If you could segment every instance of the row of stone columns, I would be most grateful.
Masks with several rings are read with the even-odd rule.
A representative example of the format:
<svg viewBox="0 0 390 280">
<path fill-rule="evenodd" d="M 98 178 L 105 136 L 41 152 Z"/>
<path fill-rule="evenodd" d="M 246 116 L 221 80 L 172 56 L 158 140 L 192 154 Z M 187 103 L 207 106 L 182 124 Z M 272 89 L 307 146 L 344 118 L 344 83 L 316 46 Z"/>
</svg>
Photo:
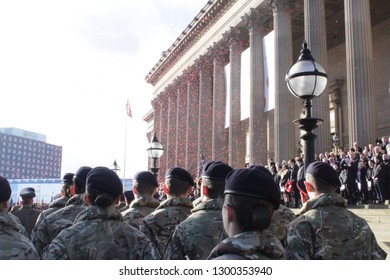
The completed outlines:
<svg viewBox="0 0 390 280">
<path fill-rule="evenodd" d="M 199 162 L 202 156 L 205 160 L 223 160 L 235 168 L 243 167 L 245 163 L 245 137 L 241 130 L 241 53 L 243 49 L 242 43 L 249 39 L 245 37 L 249 32 L 250 58 L 250 106 L 249 129 L 249 163 L 266 164 L 267 156 L 267 116 L 265 112 L 264 82 L 263 39 L 267 31 L 266 17 L 257 10 L 252 10 L 242 18 L 248 30 L 232 27 L 223 34 L 223 40 L 209 47 L 207 54 L 198 58 L 194 66 L 184 71 L 183 75 L 156 97 L 153 103 L 155 114 L 155 131 L 166 150 L 160 161 L 161 172 L 172 166 L 181 166 L 196 175 L 200 172 Z M 349 111 L 349 133 L 353 140 L 365 143 L 374 136 L 376 129 L 374 118 L 370 111 L 374 104 L 372 86 L 372 42 L 368 0 L 345 0 L 347 71 L 348 95 L 353 107 Z M 300 101 L 292 96 L 288 91 L 284 79 L 289 67 L 293 64 L 291 13 L 295 1 L 281 0 L 268 0 L 273 12 L 273 21 L 275 36 L 275 79 L 274 142 L 274 157 L 276 161 L 287 160 L 295 156 L 296 130 L 292 121 L 297 118 L 297 108 L 301 107 Z M 324 0 L 315 1 L 305 0 L 305 36 L 314 57 L 326 70 L 327 56 Z M 332 147 L 329 120 L 329 95 L 327 90 L 313 102 L 313 116 L 325 119 L 324 125 L 318 128 L 315 133 L 319 136 L 316 140 L 316 151 L 325 151 Z M 229 117 L 230 124 L 227 138 L 225 127 L 226 97 L 226 86 L 230 88 Z M 230 84 L 226 85 L 225 69 L 227 55 L 230 62 Z M 352 22 L 353 18 L 360 22 Z"/>
</svg>

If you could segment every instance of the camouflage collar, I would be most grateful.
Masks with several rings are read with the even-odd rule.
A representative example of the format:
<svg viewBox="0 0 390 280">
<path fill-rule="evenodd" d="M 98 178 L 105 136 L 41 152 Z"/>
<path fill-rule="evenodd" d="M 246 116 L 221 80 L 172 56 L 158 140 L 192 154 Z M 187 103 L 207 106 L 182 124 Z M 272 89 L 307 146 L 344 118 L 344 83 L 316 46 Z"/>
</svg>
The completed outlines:
<svg viewBox="0 0 390 280">
<path fill-rule="evenodd" d="M 156 210 L 172 206 L 178 206 L 191 207 L 192 209 L 192 203 L 190 199 L 188 198 L 170 198 L 166 200 L 165 200 L 162 202 L 160 204 L 156 209 Z"/>
<path fill-rule="evenodd" d="M 18 218 L 14 215 L 10 213 L 8 213 L 0 212 L 0 225 L 5 226 L 14 230 L 17 231 L 21 230 L 22 226 L 20 223 Z"/>
<path fill-rule="evenodd" d="M 78 216 L 77 216 L 75 220 L 75 224 L 81 221 L 92 220 L 100 219 L 103 220 L 123 220 L 123 216 L 120 213 L 114 206 L 109 206 L 111 207 L 104 208 L 97 206 L 90 206 L 80 212 Z"/>
<path fill-rule="evenodd" d="M 214 248 L 210 254 L 209 259 L 218 257 L 224 255 L 228 254 L 237 255 L 243 258 L 248 259 L 284 259 L 284 249 L 280 241 L 276 238 L 274 234 L 269 231 L 265 231 L 259 232 L 254 231 L 250 232 L 244 232 L 236 235 L 230 238 L 225 239 Z"/>
<path fill-rule="evenodd" d="M 215 199 L 209 199 L 205 201 L 203 201 L 196 205 L 191 211 L 193 213 L 203 210 L 218 210 L 218 211 L 222 210 L 223 200 L 224 202 L 223 198 L 219 198 Z"/>
<path fill-rule="evenodd" d="M 345 199 L 343 197 L 336 193 L 323 193 L 316 197 L 308 200 L 299 211 L 298 215 L 302 215 L 310 210 L 318 208 L 318 207 L 331 206 L 333 205 L 345 208 L 347 207 L 347 203 Z"/>
<path fill-rule="evenodd" d="M 84 201 L 85 194 L 78 194 L 73 196 L 66 202 L 65 206 L 74 205 L 81 205 L 86 204 L 85 199 Z"/>
<path fill-rule="evenodd" d="M 160 202 L 158 200 L 151 196 L 143 196 L 138 198 L 137 198 L 132 201 L 129 207 L 130 208 L 146 207 L 157 208 L 160 204 Z"/>
</svg>

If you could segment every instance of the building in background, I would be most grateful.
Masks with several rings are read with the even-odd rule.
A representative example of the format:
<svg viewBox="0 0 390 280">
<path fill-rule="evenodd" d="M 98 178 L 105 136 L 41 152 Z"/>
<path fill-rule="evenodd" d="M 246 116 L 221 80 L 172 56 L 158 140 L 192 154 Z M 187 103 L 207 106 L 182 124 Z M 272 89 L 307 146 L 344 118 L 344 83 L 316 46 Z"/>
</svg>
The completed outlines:
<svg viewBox="0 0 390 280">
<path fill-rule="evenodd" d="M 62 148 L 63 147 L 46 143 L 46 136 L 41 134 L 16 128 L 0 128 L 0 175 L 8 179 L 36 179 L 61 178 Z"/>
<path fill-rule="evenodd" d="M 390 44 L 390 0 L 381 0 L 215 0 L 205 1 L 205 5 L 178 37 L 146 76 L 146 81 L 154 87 L 153 112 L 146 115 L 144 119 L 154 127 L 149 132 L 154 133 L 166 149 L 158 164 L 162 174 L 171 166 L 181 166 L 195 175 L 202 161 L 221 160 L 236 168 L 252 163 L 266 164 L 267 158 L 272 158 L 276 161 L 288 160 L 295 157 L 301 131 L 293 124 L 293 120 L 301 118 L 302 110 L 301 101 L 288 91 L 285 81 L 285 76 L 289 68 L 297 59 L 305 39 L 313 56 L 324 68 L 328 75 L 328 87 L 320 97 L 313 100 L 313 116 L 324 120 L 323 125 L 316 129 L 315 152 L 319 153 L 332 149 L 332 134 L 337 133 L 340 137 L 339 146 L 351 147 L 354 141 L 361 146 L 371 143 L 375 144 L 376 138 L 390 135 L 389 86 L 390 61 L 388 55 Z M 267 54 L 267 36 L 272 36 L 273 58 Z M 274 107 L 269 107 L 270 95 L 273 95 Z"/>
</svg>

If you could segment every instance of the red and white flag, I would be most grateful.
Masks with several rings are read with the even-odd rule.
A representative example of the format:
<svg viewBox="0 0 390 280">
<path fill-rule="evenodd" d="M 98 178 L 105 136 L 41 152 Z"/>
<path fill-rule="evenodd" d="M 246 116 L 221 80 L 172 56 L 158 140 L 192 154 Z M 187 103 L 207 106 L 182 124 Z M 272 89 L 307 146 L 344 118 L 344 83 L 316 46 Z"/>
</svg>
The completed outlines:
<svg viewBox="0 0 390 280">
<path fill-rule="evenodd" d="M 126 109 L 127 113 L 128 116 L 132 118 L 132 114 L 131 107 L 129 101 L 129 99 L 127 99 Z"/>
</svg>

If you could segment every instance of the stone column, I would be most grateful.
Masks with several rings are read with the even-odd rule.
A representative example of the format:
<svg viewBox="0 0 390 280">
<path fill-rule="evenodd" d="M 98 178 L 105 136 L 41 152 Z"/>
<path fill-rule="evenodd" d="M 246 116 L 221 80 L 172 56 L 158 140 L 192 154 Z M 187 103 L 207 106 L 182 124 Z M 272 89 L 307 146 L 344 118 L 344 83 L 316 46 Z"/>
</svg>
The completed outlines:
<svg viewBox="0 0 390 280">
<path fill-rule="evenodd" d="M 371 24 L 370 13 L 370 4 L 369 0 L 344 0 L 345 16 L 345 26 L 346 48 L 348 104 L 348 115 L 349 145 L 351 148 L 354 142 L 358 142 L 361 146 L 372 142 L 377 138 L 376 107 L 376 103 L 374 95 L 373 76 L 373 48 Z"/>
<path fill-rule="evenodd" d="M 288 160 L 295 156 L 295 145 L 297 142 L 294 131 L 298 128 L 293 124 L 293 120 L 300 117 L 294 115 L 295 104 L 298 103 L 294 96 L 289 92 L 285 82 L 285 76 L 289 68 L 293 64 L 292 55 L 292 35 L 291 16 L 290 11 L 294 2 L 289 0 L 269 0 L 273 12 L 275 39 L 275 77 L 276 81 L 275 88 L 275 100 L 274 121 L 275 161 L 280 162 L 283 160 Z"/>
<path fill-rule="evenodd" d="M 229 165 L 235 168 L 243 168 L 245 159 L 241 154 L 240 144 L 245 145 L 245 142 L 241 141 L 241 104 L 240 100 L 241 74 L 241 53 L 240 44 L 242 32 L 237 27 L 231 27 L 231 29 L 223 35 L 229 45 L 230 55 L 230 102 L 229 107 L 230 111 L 229 122 L 230 120 L 229 129 Z"/>
<path fill-rule="evenodd" d="M 332 81 L 328 81 L 328 85 L 329 99 L 334 111 L 335 115 L 335 131 L 339 137 L 340 139 L 339 143 L 339 147 L 343 145 L 343 130 L 342 126 L 341 97 L 341 91 L 342 87 L 344 84 L 344 80 L 337 80 L 337 79 Z"/>
<path fill-rule="evenodd" d="M 225 59 L 227 52 L 227 46 L 223 45 L 217 45 L 216 43 L 208 49 L 213 58 L 213 78 L 213 122 L 212 145 L 212 160 L 217 160 L 225 162 L 228 162 L 227 153 L 228 148 L 227 145 L 225 132 L 226 100 L 226 75 L 224 65 L 225 67 Z"/>
<path fill-rule="evenodd" d="M 161 112 L 161 104 L 160 99 L 161 98 L 157 97 L 152 100 L 152 105 L 154 113 L 153 126 L 153 131 L 156 135 L 158 139 L 160 139 L 161 127 L 160 128 Z"/>
<path fill-rule="evenodd" d="M 198 151 L 201 157 L 203 157 L 206 161 L 210 161 L 212 157 L 212 137 L 213 97 L 213 78 L 212 80 L 213 67 L 211 59 L 208 55 L 204 55 L 199 59 L 196 62 L 199 67 L 199 80 L 200 78 L 199 87 L 199 110 L 198 147 Z"/>
<path fill-rule="evenodd" d="M 167 169 L 168 169 L 175 166 L 176 164 L 176 132 L 177 122 L 176 118 L 177 114 L 177 91 L 176 87 L 171 86 L 168 90 L 169 97 L 168 98 L 168 128 L 167 151 L 166 149 L 167 157 Z"/>
<path fill-rule="evenodd" d="M 159 182 L 162 182 L 164 179 L 167 166 L 167 150 L 168 144 L 167 146 L 168 140 L 168 94 L 165 90 L 164 92 L 160 93 L 158 97 L 158 101 L 160 104 L 160 126 L 159 124 L 160 130 L 159 137 L 158 139 L 163 146 L 164 148 L 164 152 L 162 156 L 160 157 L 159 162 L 160 171 L 159 172 Z"/>
<path fill-rule="evenodd" d="M 259 11 L 252 8 L 249 14 L 246 14 L 243 19 L 249 30 L 250 60 L 250 104 L 249 127 L 249 164 L 260 164 L 265 165 L 267 162 L 267 121 L 265 111 L 265 102 L 264 89 L 265 85 L 264 80 L 264 61 L 263 42 L 264 32 L 266 28 L 265 21 L 265 16 L 260 13 Z"/>
<path fill-rule="evenodd" d="M 186 167 L 187 171 L 191 174 L 197 174 L 198 170 L 198 160 L 199 156 L 198 149 L 198 135 L 199 113 L 199 70 L 195 67 L 185 72 L 188 82 L 187 87 L 188 85 L 187 95 L 188 93 L 187 102 L 187 121 L 186 162 Z"/>
<path fill-rule="evenodd" d="M 327 71 L 327 47 L 324 0 L 318 0 L 316 1 L 304 0 L 305 38 L 312 55 L 317 62 Z M 329 98 L 327 87 L 322 94 L 318 98 L 314 98 L 312 102 L 312 113 L 313 117 L 323 119 L 324 123 L 317 128 L 314 132 L 317 136 L 315 140 L 315 153 L 322 153 L 332 148 L 332 141 L 330 133 L 330 121 Z"/>
<path fill-rule="evenodd" d="M 186 159 L 187 125 L 187 109 L 188 87 L 186 81 L 178 81 L 177 84 L 177 122 L 176 137 L 177 141 L 176 146 L 176 166 L 183 168 L 185 168 L 186 163 Z"/>
</svg>

